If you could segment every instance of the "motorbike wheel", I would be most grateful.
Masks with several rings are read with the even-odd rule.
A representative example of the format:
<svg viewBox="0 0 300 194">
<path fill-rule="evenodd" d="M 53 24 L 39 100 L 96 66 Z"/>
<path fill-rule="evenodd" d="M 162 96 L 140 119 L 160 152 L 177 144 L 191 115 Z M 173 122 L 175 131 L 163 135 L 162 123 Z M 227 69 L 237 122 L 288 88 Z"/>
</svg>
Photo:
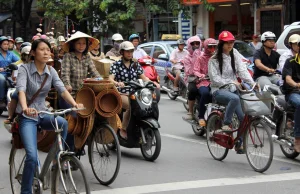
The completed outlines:
<svg viewBox="0 0 300 194">
<path fill-rule="evenodd" d="M 279 136 L 286 136 L 288 134 L 292 134 L 293 137 L 293 130 L 286 127 L 286 123 L 283 123 L 283 117 L 281 116 L 278 120 L 278 121 L 276 125 L 276 131 L 279 131 Z M 280 146 L 282 152 L 287 158 L 294 159 L 299 156 L 299 155 L 300 154 L 293 149 L 288 148 L 290 147 L 280 145 Z M 288 115 L 287 118 L 287 120 L 293 120 L 293 116 L 292 115 Z M 288 137 L 284 139 L 288 141 L 293 145 L 294 145 L 293 142 L 289 141 L 292 137 Z"/>
<path fill-rule="evenodd" d="M 3 111 L 4 110 L 0 110 L 0 115 L 2 115 Z"/>
<path fill-rule="evenodd" d="M 167 88 L 173 91 L 173 82 L 170 80 L 168 80 L 167 83 Z M 167 92 L 168 95 L 171 100 L 175 100 L 177 97 L 177 96 L 172 94 L 171 92 Z"/>
<path fill-rule="evenodd" d="M 144 129 L 143 129 L 145 136 L 146 142 L 148 143 L 144 144 L 141 144 L 140 148 L 143 156 L 147 161 L 155 161 L 158 157 L 160 153 L 161 149 L 161 137 L 158 129 L 154 128 L 146 128 Z M 153 151 L 153 147 L 155 147 L 154 149 Z"/>
<path fill-rule="evenodd" d="M 159 103 L 161 94 L 159 93 L 161 93 L 159 88 L 155 88 L 156 98 L 157 103 Z"/>
<path fill-rule="evenodd" d="M 192 125 L 193 133 L 194 131 L 195 135 L 199 136 L 203 136 L 206 132 L 206 128 L 205 127 L 201 127 L 198 125 Z M 194 107 L 193 114 L 194 112 L 195 117 L 195 121 L 198 123 L 199 118 L 198 118 L 197 114 L 198 115 L 197 105 L 198 107 L 197 102 Z"/>
</svg>

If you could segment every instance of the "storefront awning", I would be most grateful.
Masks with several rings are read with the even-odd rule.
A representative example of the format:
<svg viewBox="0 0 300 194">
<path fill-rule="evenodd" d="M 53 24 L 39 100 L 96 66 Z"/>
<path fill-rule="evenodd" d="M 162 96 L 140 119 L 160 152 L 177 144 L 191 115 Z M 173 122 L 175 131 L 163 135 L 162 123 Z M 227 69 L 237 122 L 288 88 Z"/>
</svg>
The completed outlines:
<svg viewBox="0 0 300 194">
<path fill-rule="evenodd" d="M 200 4 L 202 3 L 198 0 L 181 0 L 181 3 L 185 5 L 195 5 Z M 207 0 L 208 3 L 218 3 L 229 2 L 233 2 L 236 0 Z"/>
<path fill-rule="evenodd" d="M 0 13 L 0 23 L 7 19 L 11 17 L 13 15 L 10 13 Z"/>
</svg>

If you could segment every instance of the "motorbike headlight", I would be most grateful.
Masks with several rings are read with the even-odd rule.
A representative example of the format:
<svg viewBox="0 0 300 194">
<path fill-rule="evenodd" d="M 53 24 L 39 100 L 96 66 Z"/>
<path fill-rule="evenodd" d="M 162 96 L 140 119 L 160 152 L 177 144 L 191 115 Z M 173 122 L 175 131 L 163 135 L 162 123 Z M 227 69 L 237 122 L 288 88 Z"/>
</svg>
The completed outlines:
<svg viewBox="0 0 300 194">
<path fill-rule="evenodd" d="M 140 98 L 143 104 L 148 105 L 150 105 L 151 104 L 153 99 L 152 94 L 152 93 L 149 89 L 145 88 L 143 89 L 142 89 L 140 94 Z"/>
</svg>

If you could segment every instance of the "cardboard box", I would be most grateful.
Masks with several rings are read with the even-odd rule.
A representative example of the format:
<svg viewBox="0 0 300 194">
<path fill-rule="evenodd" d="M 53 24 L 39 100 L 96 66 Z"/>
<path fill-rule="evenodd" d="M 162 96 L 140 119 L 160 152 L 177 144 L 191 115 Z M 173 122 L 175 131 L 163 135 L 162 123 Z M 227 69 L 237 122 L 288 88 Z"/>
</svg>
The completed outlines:
<svg viewBox="0 0 300 194">
<path fill-rule="evenodd" d="M 112 64 L 116 61 L 109 59 L 94 60 L 93 58 L 93 61 L 97 70 L 101 76 L 105 79 L 107 79 L 109 77 L 109 73 L 111 65 Z"/>
</svg>

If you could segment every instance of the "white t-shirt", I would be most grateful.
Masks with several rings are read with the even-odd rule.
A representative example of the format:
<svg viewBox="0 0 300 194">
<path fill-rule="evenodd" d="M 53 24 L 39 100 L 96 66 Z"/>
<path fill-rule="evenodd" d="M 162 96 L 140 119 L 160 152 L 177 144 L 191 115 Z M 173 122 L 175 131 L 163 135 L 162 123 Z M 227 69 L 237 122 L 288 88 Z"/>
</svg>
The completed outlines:
<svg viewBox="0 0 300 194">
<path fill-rule="evenodd" d="M 171 54 L 170 58 L 170 62 L 172 60 L 178 61 L 177 62 L 175 65 L 174 63 L 173 68 L 180 69 L 183 67 L 180 63 L 178 63 L 179 62 L 185 58 L 185 56 L 187 56 L 189 54 L 187 50 L 185 49 L 184 49 L 181 51 L 177 48 L 178 49 L 174 49 Z"/>
<path fill-rule="evenodd" d="M 134 50 L 133 54 L 133 58 L 138 59 L 143 58 L 141 57 L 147 56 L 147 54 L 143 49 L 139 48 L 138 48 Z"/>
</svg>

